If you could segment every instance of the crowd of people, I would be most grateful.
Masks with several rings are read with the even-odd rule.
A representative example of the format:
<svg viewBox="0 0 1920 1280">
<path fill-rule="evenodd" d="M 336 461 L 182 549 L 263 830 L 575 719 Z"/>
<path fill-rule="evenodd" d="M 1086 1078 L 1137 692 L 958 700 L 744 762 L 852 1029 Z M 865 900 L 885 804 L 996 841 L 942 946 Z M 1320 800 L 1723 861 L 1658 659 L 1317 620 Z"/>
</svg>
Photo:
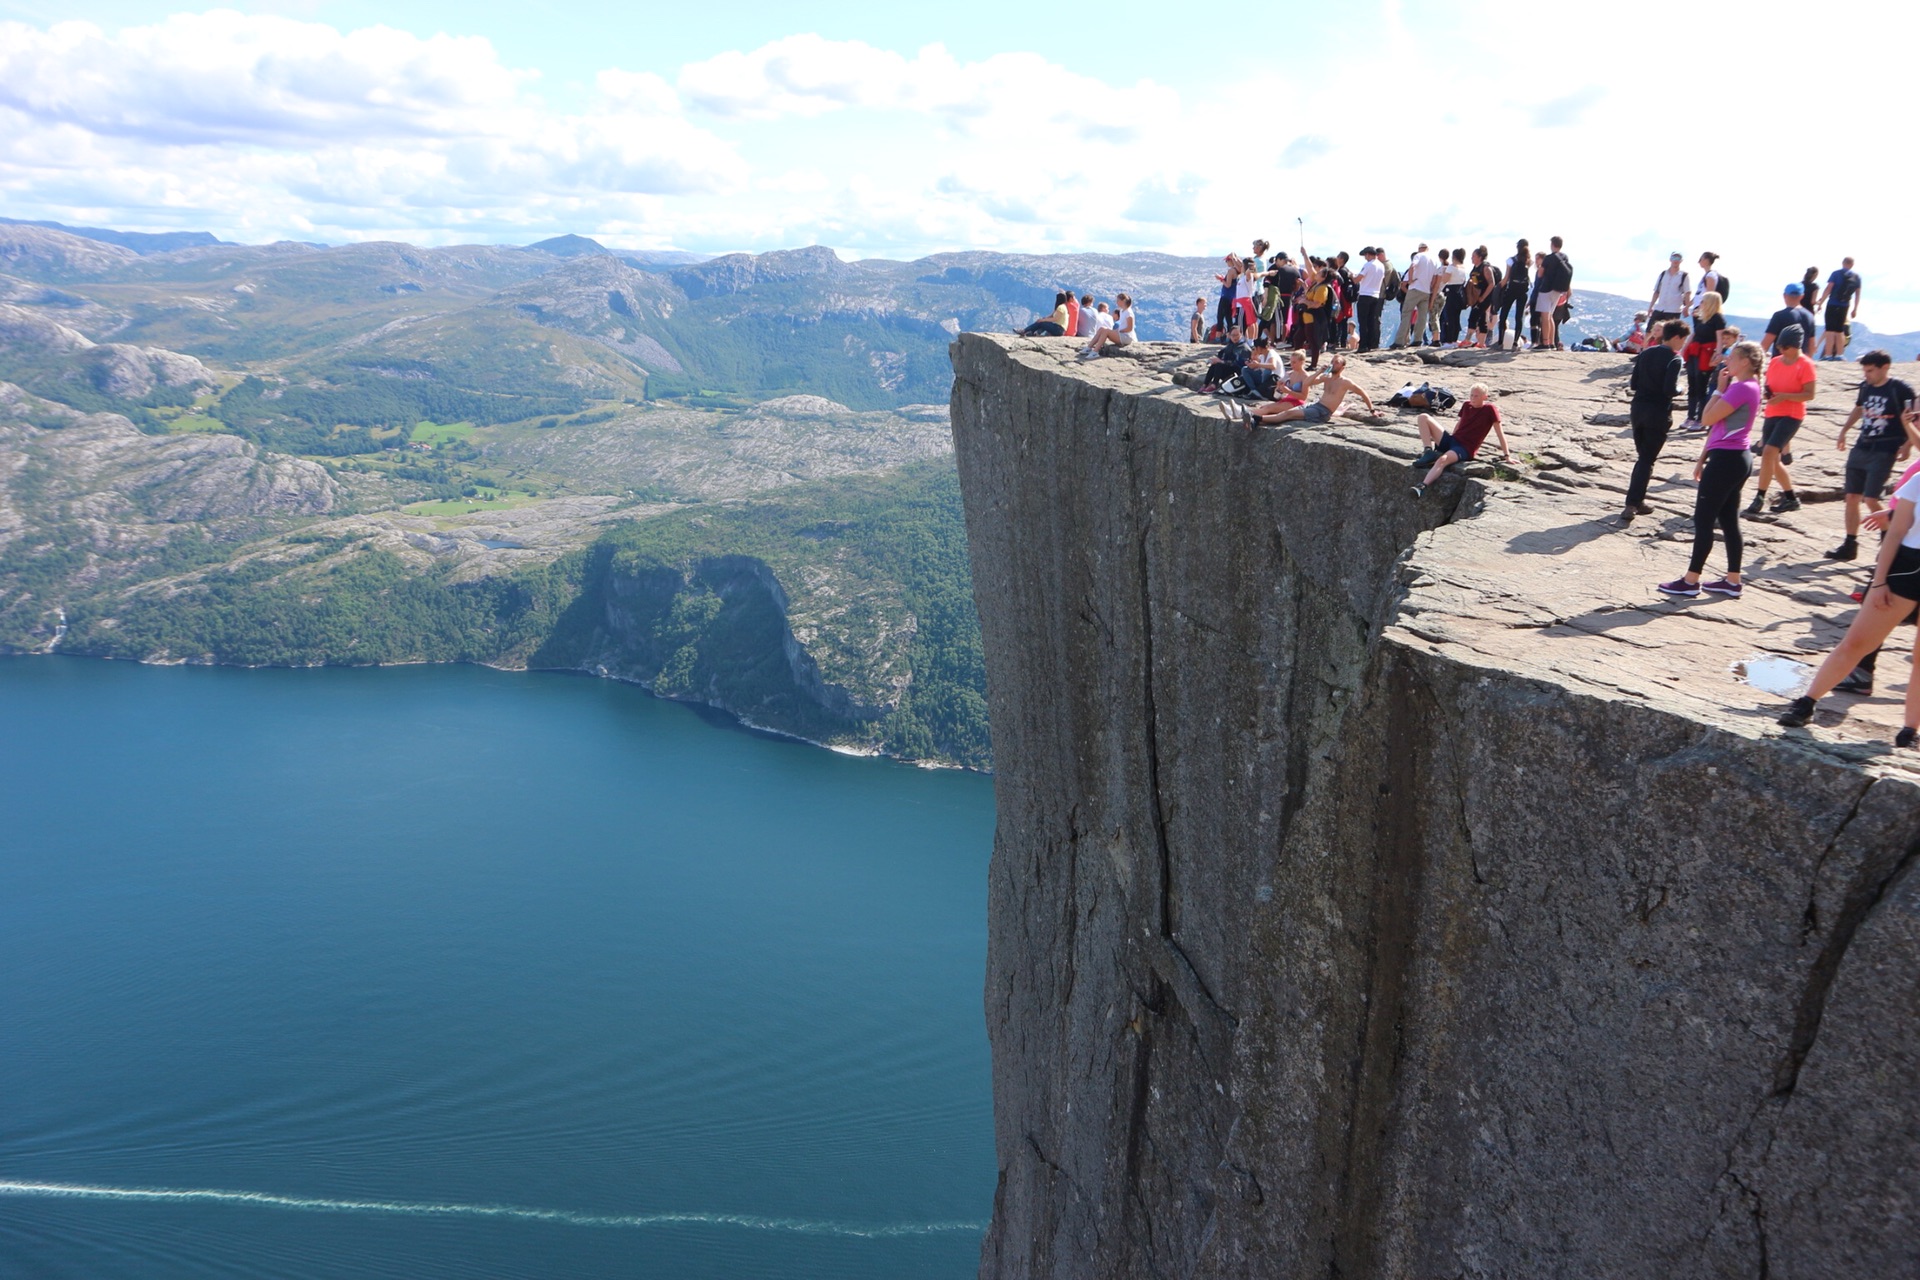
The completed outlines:
<svg viewBox="0 0 1920 1280">
<path fill-rule="evenodd" d="M 1619 522 L 1624 526 L 1654 510 L 1645 501 L 1655 465 L 1674 432 L 1675 405 L 1685 391 L 1681 433 L 1698 436 L 1691 554 L 1685 572 L 1655 588 L 1667 597 L 1740 597 L 1744 592 L 1742 519 L 1797 511 L 1801 504 L 1791 472 L 1794 442 L 1820 389 L 1817 364 L 1844 361 L 1865 288 L 1850 256 L 1822 282 L 1817 268 L 1782 288 L 1780 304 L 1757 339 L 1748 339 L 1725 314 L 1731 285 L 1714 252 L 1699 255 L 1697 281 L 1674 251 L 1628 335 L 1594 345 L 1632 354 L 1629 421 L 1636 453 Z M 1221 394 L 1222 417 L 1243 427 L 1328 424 L 1353 398 L 1377 415 L 1372 395 L 1347 376 L 1347 354 L 1381 350 L 1381 313 L 1387 301 L 1401 304 L 1390 350 L 1427 343 L 1468 349 L 1559 350 L 1573 295 L 1573 267 L 1557 235 L 1541 253 L 1522 238 L 1501 264 L 1485 248 L 1416 249 L 1403 272 L 1376 245 L 1362 248 L 1357 270 L 1346 252 L 1295 259 L 1256 239 L 1248 255 L 1226 254 L 1212 313 L 1201 296 L 1189 318 L 1189 341 L 1220 343 L 1202 389 Z M 1893 472 L 1920 452 L 1920 407 L 1913 387 L 1893 376 L 1890 354 L 1875 349 L 1859 357 L 1854 403 L 1834 443 L 1845 452 L 1843 538 L 1826 556 L 1839 563 L 1858 560 L 1862 529 L 1882 535 L 1867 582 L 1852 597 L 1862 605 L 1841 644 L 1823 661 L 1808 690 L 1778 718 L 1788 728 L 1810 723 L 1819 699 L 1833 692 L 1871 694 L 1877 657 L 1894 628 L 1920 612 L 1920 460 Z M 1429 412 L 1419 412 L 1418 498 L 1451 467 L 1474 459 L 1490 434 L 1511 460 L 1499 408 L 1476 382 L 1450 428 Z M 1022 331 L 1030 335 L 1085 337 L 1079 358 L 1090 359 L 1136 340 L 1132 298 L 1118 293 L 1113 306 L 1062 290 L 1053 313 Z M 1897 747 L 1913 747 L 1920 732 L 1920 644 L 1916 644 Z M 1723 550 L 1724 573 L 1705 579 L 1717 540 Z M 1748 481 L 1757 477 L 1751 500 L 1742 505 Z M 1411 407 L 1434 408 L 1416 392 Z"/>
</svg>

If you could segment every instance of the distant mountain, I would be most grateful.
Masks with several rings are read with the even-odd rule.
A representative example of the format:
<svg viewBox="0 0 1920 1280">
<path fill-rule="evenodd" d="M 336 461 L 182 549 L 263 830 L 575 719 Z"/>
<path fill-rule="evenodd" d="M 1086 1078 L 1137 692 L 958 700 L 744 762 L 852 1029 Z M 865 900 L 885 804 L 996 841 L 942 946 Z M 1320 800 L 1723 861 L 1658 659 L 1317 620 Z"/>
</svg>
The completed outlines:
<svg viewBox="0 0 1920 1280">
<path fill-rule="evenodd" d="M 561 258 L 573 258 L 583 256 L 613 256 L 612 252 L 593 239 L 569 233 L 547 239 L 528 245 L 528 249 L 548 253 Z"/>
<path fill-rule="evenodd" d="M 59 231 L 73 236 L 119 246 L 140 254 L 163 253 L 179 249 L 228 243 L 206 232 L 170 232 L 158 233 L 132 232 L 90 227 L 76 227 L 51 221 L 32 221 L 0 217 L 0 224 L 37 227 Z"/>
</svg>

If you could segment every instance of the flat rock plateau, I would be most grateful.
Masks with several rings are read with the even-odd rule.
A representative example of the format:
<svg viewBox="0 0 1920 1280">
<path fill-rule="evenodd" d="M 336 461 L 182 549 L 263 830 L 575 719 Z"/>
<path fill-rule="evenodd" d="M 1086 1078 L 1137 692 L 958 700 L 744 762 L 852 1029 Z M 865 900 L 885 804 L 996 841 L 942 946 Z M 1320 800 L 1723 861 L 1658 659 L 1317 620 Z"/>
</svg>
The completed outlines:
<svg viewBox="0 0 1920 1280">
<path fill-rule="evenodd" d="M 1354 364 L 1378 402 L 1407 380 L 1490 386 L 1517 462 L 1486 460 L 1414 497 L 1412 413 L 1248 432 L 1194 390 L 1204 350 L 1150 342 L 1080 365 L 1074 341 L 963 335 L 954 343 L 953 424 L 987 664 L 1000 817 L 990 883 L 989 1017 L 1000 1178 L 983 1277 L 1872 1277 L 1920 1274 L 1920 754 L 1892 749 L 1913 632 L 1888 645 L 1876 698 L 1830 698 L 1808 731 L 1773 724 L 1784 700 L 1743 678 L 1756 657 L 1815 664 L 1846 626 L 1865 567 L 1824 559 L 1840 534 L 1838 423 L 1852 403 L 1857 367 L 1832 364 L 1796 450 L 1801 512 L 1749 521 L 1745 598 L 1668 601 L 1652 588 L 1686 568 L 1697 436 L 1676 434 L 1653 478 L 1654 516 L 1618 523 L 1630 460 L 1624 357 L 1567 353 L 1388 352 Z"/>
</svg>

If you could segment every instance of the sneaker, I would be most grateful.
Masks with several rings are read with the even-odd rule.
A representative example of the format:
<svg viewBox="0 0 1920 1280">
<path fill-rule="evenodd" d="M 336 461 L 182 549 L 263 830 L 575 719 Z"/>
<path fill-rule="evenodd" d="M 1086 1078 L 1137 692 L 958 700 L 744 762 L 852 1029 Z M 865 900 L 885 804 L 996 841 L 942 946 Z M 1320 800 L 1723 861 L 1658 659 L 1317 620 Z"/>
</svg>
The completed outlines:
<svg viewBox="0 0 1920 1280">
<path fill-rule="evenodd" d="M 1781 465 L 1786 466 L 1792 465 L 1795 456 L 1790 451 L 1786 451 L 1781 454 L 1780 461 Z"/>
<path fill-rule="evenodd" d="M 1849 592 L 1849 598 L 1856 604 L 1864 602 L 1866 593 L 1865 589 L 1862 589 Z"/>
<path fill-rule="evenodd" d="M 1634 512 L 1639 515 L 1650 515 L 1654 514 L 1654 510 L 1648 503 L 1642 502 L 1633 507 Z"/>
<path fill-rule="evenodd" d="M 1777 723 L 1783 727 L 1791 728 L 1802 727 L 1808 724 L 1814 716 L 1816 703 L 1812 697 L 1804 695 L 1793 700 L 1788 709 L 1777 718 Z"/>
<path fill-rule="evenodd" d="M 1637 515 L 1633 507 L 1627 507 L 1621 512 L 1620 519 L 1620 524 L 1623 526 L 1631 525 Z"/>
<path fill-rule="evenodd" d="M 1411 490 L 1416 499 L 1423 499 L 1426 489 L 1424 485 L 1418 484 L 1411 486 Z"/>
<path fill-rule="evenodd" d="M 1894 744 L 1896 748 L 1910 749 L 1916 747 L 1916 738 L 1920 736 L 1920 731 L 1911 726 L 1906 726 L 1899 730 L 1894 739 Z"/>
<path fill-rule="evenodd" d="M 1756 493 L 1748 506 L 1742 510 L 1742 515 L 1749 517 L 1759 516 L 1765 513 L 1765 490 Z"/>
<path fill-rule="evenodd" d="M 1846 536 L 1840 545 L 1826 553 L 1828 559 L 1841 561 L 1853 561 L 1857 558 L 1858 550 L 1857 538 L 1852 536 Z"/>
<path fill-rule="evenodd" d="M 1658 584 L 1656 589 L 1660 592 L 1669 595 L 1679 597 L 1697 597 L 1701 592 L 1701 588 L 1698 583 L 1690 582 L 1682 577 L 1671 581 Z"/>
<path fill-rule="evenodd" d="M 1777 497 L 1771 506 L 1770 511 L 1774 514 L 1790 513 L 1799 510 L 1802 504 L 1795 491 L 1787 490 Z"/>
<path fill-rule="evenodd" d="M 1723 577 L 1712 582 L 1701 584 L 1700 590 L 1736 599 L 1740 598 L 1742 591 L 1742 584 L 1733 582 L 1727 578 Z"/>
<path fill-rule="evenodd" d="M 1871 696 L 1873 691 L 1873 670 L 1857 666 L 1847 677 L 1834 686 L 1833 692 L 1862 696 Z"/>
<path fill-rule="evenodd" d="M 1077 359 L 1084 360 L 1099 358 L 1100 354 L 1098 351 L 1090 348 L 1085 348 L 1078 354 Z"/>
</svg>

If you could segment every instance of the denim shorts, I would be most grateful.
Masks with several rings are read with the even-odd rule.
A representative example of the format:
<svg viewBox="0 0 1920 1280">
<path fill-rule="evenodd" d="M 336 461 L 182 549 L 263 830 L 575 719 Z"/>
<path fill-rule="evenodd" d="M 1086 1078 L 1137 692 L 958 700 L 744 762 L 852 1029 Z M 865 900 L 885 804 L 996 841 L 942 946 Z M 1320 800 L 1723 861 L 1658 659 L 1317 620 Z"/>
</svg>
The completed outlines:
<svg viewBox="0 0 1920 1280">
<path fill-rule="evenodd" d="M 1317 402 L 1303 406 L 1301 420 L 1309 424 L 1322 425 L 1329 423 L 1332 419 L 1333 413 L 1324 403 Z"/>
</svg>

